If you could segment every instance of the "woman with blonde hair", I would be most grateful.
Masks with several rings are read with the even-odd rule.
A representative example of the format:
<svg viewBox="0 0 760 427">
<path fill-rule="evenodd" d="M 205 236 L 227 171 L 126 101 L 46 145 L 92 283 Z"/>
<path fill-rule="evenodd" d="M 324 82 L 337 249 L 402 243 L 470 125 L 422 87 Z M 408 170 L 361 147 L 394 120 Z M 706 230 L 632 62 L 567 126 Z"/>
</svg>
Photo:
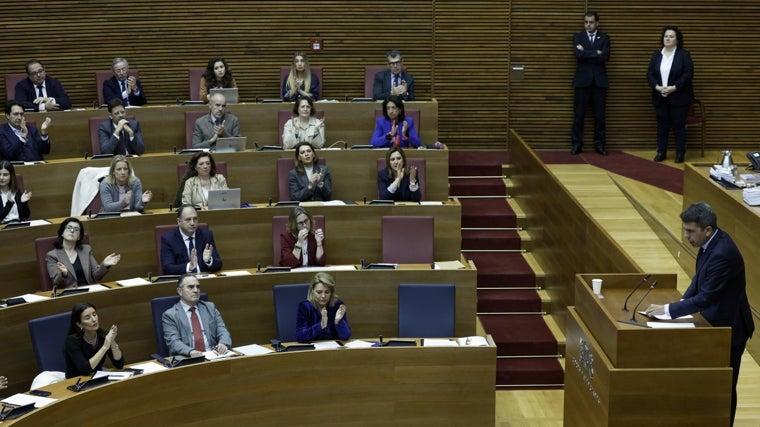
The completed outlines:
<svg viewBox="0 0 760 427">
<path fill-rule="evenodd" d="M 348 340 L 351 336 L 351 331 L 346 314 L 346 306 L 338 297 L 335 292 L 335 278 L 326 272 L 319 272 L 312 279 L 306 301 L 299 303 L 296 322 L 296 337 L 299 342 L 308 342 L 314 340 Z"/>
<path fill-rule="evenodd" d="M 283 79 L 281 92 L 283 101 L 294 102 L 299 96 L 311 98 L 315 102 L 318 98 L 320 82 L 316 74 L 312 76 L 308 57 L 303 51 L 294 52 L 290 73 Z"/>
<path fill-rule="evenodd" d="M 108 175 L 101 182 L 99 191 L 102 204 L 101 212 L 118 212 L 123 210 L 134 211 L 139 211 L 143 210 L 145 205 L 152 200 L 152 193 L 150 190 L 142 191 L 142 185 L 140 180 L 135 176 L 130 161 L 123 155 L 116 155 L 112 159 Z"/>
</svg>

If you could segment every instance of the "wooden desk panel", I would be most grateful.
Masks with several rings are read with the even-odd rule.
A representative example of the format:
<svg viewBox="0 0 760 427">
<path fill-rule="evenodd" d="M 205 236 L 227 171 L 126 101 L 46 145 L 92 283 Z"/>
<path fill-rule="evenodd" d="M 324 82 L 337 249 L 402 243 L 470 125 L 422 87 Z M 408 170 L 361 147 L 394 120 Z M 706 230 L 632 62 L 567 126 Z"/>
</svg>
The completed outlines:
<svg viewBox="0 0 760 427">
<path fill-rule="evenodd" d="M 105 291 L 74 295 L 0 309 L 0 340 L 3 344 L 3 357 L 0 361 L 0 371 L 10 373 L 10 392 L 24 391 L 38 372 L 29 336 L 27 323 L 30 319 L 68 311 L 79 301 L 88 301 L 96 306 L 103 325 L 117 324 L 119 328 L 118 340 L 128 363 L 145 359 L 156 351 L 149 300 L 156 297 L 176 294 L 176 283 L 167 282 L 145 286 L 118 288 Z M 337 293 L 348 306 L 348 316 L 354 336 L 375 337 L 382 335 L 387 338 L 397 335 L 397 286 L 401 283 L 453 283 L 456 287 L 456 336 L 475 335 L 476 295 L 476 270 L 399 269 L 391 270 L 337 271 L 332 273 L 337 281 Z M 277 284 L 302 283 L 309 282 L 315 273 L 294 271 L 287 273 L 272 273 L 247 276 L 209 278 L 201 281 L 202 289 L 219 308 L 233 337 L 233 345 L 267 342 L 276 335 L 272 287 Z"/>
<path fill-rule="evenodd" d="M 435 217 L 435 260 L 447 261 L 460 259 L 461 245 L 461 205 L 454 200 L 443 205 L 433 206 L 405 205 L 393 206 L 367 205 L 312 207 L 308 210 L 315 215 L 324 215 L 326 220 L 326 248 L 329 264 L 358 264 L 362 258 L 367 262 L 380 262 L 382 258 L 381 233 L 381 217 L 387 215 L 429 215 Z M 114 251 L 122 255 L 121 262 L 108 273 L 106 280 L 112 281 L 135 277 L 147 277 L 149 272 L 157 273 L 157 259 L 154 241 L 154 228 L 158 225 L 176 224 L 176 213 L 168 212 L 84 221 L 84 227 L 98 261 Z M 213 232 L 225 269 L 251 268 L 259 264 L 264 266 L 272 264 L 272 243 L 271 216 L 287 216 L 292 207 L 259 207 L 242 209 L 205 211 L 199 213 L 199 221 L 207 223 Z M 4 230 L 0 242 L 0 270 L 9 280 L 4 280 L 1 296 L 7 297 L 38 291 L 40 287 L 34 245 L 34 238 L 57 235 L 58 223 L 43 226 Z"/>
<path fill-rule="evenodd" d="M 77 394 L 58 390 L 62 384 L 53 386 L 54 396 L 65 395 L 63 399 L 9 423 L 15 426 L 69 426 L 74 424 L 93 425 L 190 425 L 324 425 L 338 423 L 350 423 L 367 426 L 465 425 L 470 426 L 493 426 L 495 421 L 495 396 L 493 390 L 495 378 L 495 346 L 468 348 L 382 348 L 325 350 L 238 357 L 138 376 Z"/>
<path fill-rule="evenodd" d="M 175 147 L 178 151 L 185 147 L 185 131 L 184 112 L 189 111 L 208 111 L 208 106 L 191 106 L 167 105 L 128 109 L 128 114 L 135 117 L 142 129 L 147 153 L 171 152 Z M 90 141 L 88 119 L 94 117 L 108 118 L 107 109 L 89 109 L 85 110 L 40 113 L 28 112 L 26 120 L 33 120 L 40 125 L 46 116 L 52 119 L 50 131 L 52 143 L 51 153 L 45 159 L 83 158 L 85 152 L 92 152 Z M 316 109 L 325 111 L 326 140 L 328 145 L 336 141 L 346 141 L 349 146 L 368 144 L 374 130 L 375 110 L 383 106 L 379 103 L 343 103 L 317 103 Z M 292 103 L 275 103 L 271 104 L 237 104 L 228 106 L 228 112 L 239 118 L 242 136 L 247 136 L 249 148 L 256 142 L 260 145 L 278 145 L 278 110 L 292 110 Z M 438 140 L 438 104 L 436 100 L 405 103 L 405 109 L 419 109 L 422 126 L 418 131 L 423 144 L 432 144 Z"/>
<path fill-rule="evenodd" d="M 69 216 L 71 207 L 71 196 L 79 171 L 86 167 L 109 167 L 110 159 L 88 160 L 80 158 L 51 161 L 42 165 L 16 166 L 16 173 L 23 175 L 25 188 L 33 192 L 30 207 L 33 218 L 52 218 Z M 231 188 L 241 188 L 241 201 L 252 203 L 267 203 L 271 197 L 274 202 L 278 201 L 278 192 L 276 162 L 279 157 L 294 158 L 294 151 L 275 151 L 261 152 L 247 151 L 239 153 L 214 153 L 215 161 L 226 161 L 228 170 L 227 182 Z M 331 173 L 333 186 L 333 197 L 338 200 L 372 200 L 377 198 L 377 159 L 385 156 L 385 150 L 322 150 L 318 154 L 325 159 Z M 145 190 L 150 189 L 153 193 L 153 200 L 147 207 L 151 209 L 167 207 L 174 202 L 178 186 L 176 169 L 177 165 L 188 161 L 192 155 L 156 154 L 147 154 L 130 160 Z M 409 150 L 407 156 L 411 158 L 426 158 L 426 200 L 444 201 L 448 199 L 448 150 Z"/>
</svg>

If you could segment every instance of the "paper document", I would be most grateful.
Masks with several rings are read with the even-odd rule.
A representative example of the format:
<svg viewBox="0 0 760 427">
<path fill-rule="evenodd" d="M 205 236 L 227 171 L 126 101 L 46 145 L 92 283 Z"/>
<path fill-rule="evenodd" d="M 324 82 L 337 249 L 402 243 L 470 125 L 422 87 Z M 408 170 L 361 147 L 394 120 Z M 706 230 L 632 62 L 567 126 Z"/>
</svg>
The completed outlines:
<svg viewBox="0 0 760 427">
<path fill-rule="evenodd" d="M 445 261 L 435 262 L 435 269 L 451 270 L 456 269 L 464 269 L 465 265 L 460 262 L 459 260 L 454 260 L 456 261 Z"/>
<path fill-rule="evenodd" d="M 119 280 L 115 282 L 120 285 L 125 287 L 143 285 L 149 285 L 152 283 L 149 281 L 139 277 L 137 278 Z"/>
<path fill-rule="evenodd" d="M 331 271 L 352 271 L 357 269 L 354 265 L 333 265 L 331 266 L 321 266 L 303 267 L 299 267 L 292 270 L 292 271 L 303 272 L 308 272 Z"/>
<path fill-rule="evenodd" d="M 674 320 L 667 314 L 649 316 L 643 311 L 639 311 L 639 314 L 649 317 L 653 317 L 660 320 Z M 693 315 L 686 315 L 684 316 L 679 317 L 676 319 L 693 319 Z"/>
<path fill-rule="evenodd" d="M 167 370 L 168 368 L 164 365 L 161 364 L 156 361 L 149 361 L 151 362 L 146 362 L 130 366 L 132 368 L 137 369 L 141 369 L 143 372 L 143 374 L 158 372 Z"/>
<path fill-rule="evenodd" d="M 471 336 L 467 337 L 457 338 L 457 343 L 461 346 L 477 346 L 475 347 L 484 346 L 489 346 L 489 344 L 485 337 L 479 336 Z"/>
<path fill-rule="evenodd" d="M 458 347 L 457 341 L 453 341 L 448 339 L 438 339 L 426 338 L 422 340 L 422 347 Z"/>
<path fill-rule="evenodd" d="M 18 393 L 3 400 L 0 402 L 18 406 L 23 406 L 34 402 L 36 408 L 42 407 L 57 400 L 58 399 L 52 398 L 44 397 L 25 394 Z"/>
<path fill-rule="evenodd" d="M 237 354 L 231 351 L 227 351 L 227 352 L 223 354 L 219 354 L 212 350 L 210 350 L 203 353 L 204 357 L 208 360 L 212 360 L 236 356 Z"/>
<path fill-rule="evenodd" d="M 344 347 L 349 348 L 368 348 L 372 347 L 377 346 L 377 343 L 367 342 L 369 341 L 358 340 L 354 340 L 345 344 Z"/>
<path fill-rule="evenodd" d="M 103 377 L 108 377 L 108 379 L 112 381 L 116 380 L 120 380 L 128 378 L 134 375 L 134 372 L 126 371 L 97 371 L 93 377 L 93 379 Z"/>
<path fill-rule="evenodd" d="M 21 296 L 27 303 L 32 302 L 40 301 L 49 299 L 49 297 L 42 296 L 34 294 L 25 294 Z"/>
<path fill-rule="evenodd" d="M 649 321 L 651 322 L 647 322 L 647 326 L 654 329 L 668 329 L 672 328 L 677 329 L 691 328 L 695 328 L 695 324 L 690 322 L 679 323 L 673 322 L 655 322 Z"/>
<path fill-rule="evenodd" d="M 340 348 L 341 346 L 338 342 L 334 341 L 320 341 L 318 342 L 314 342 L 313 344 L 315 349 L 318 350 Z"/>
<path fill-rule="evenodd" d="M 234 347 L 233 350 L 245 355 L 260 355 L 272 353 L 275 351 L 257 344 L 251 344 L 249 345 L 237 347 Z"/>
<path fill-rule="evenodd" d="M 220 273 L 220 276 L 232 277 L 237 276 L 251 275 L 253 274 L 246 270 L 229 270 L 231 271 L 226 271 L 222 273 Z"/>
</svg>

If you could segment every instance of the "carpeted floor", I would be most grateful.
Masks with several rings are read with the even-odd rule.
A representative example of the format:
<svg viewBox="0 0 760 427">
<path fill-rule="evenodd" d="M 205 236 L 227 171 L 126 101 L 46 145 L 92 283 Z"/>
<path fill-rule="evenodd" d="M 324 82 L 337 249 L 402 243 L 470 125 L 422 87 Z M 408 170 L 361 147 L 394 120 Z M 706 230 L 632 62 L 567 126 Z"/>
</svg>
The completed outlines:
<svg viewBox="0 0 760 427">
<path fill-rule="evenodd" d="M 568 150 L 535 150 L 538 157 L 546 164 L 581 164 L 586 163 L 632 179 L 652 185 L 677 194 L 683 195 L 683 171 L 679 169 L 619 151 L 609 151 L 609 156 L 601 156 L 593 152 L 587 152 L 576 155 L 571 155 Z"/>
</svg>

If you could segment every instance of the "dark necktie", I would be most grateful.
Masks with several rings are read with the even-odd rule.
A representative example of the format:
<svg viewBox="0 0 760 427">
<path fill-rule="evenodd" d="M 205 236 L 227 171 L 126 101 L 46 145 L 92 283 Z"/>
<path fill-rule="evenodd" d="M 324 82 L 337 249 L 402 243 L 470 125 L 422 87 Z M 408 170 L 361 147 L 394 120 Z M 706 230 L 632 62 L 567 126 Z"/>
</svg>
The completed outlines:
<svg viewBox="0 0 760 427">
<path fill-rule="evenodd" d="M 394 74 L 394 87 L 400 85 L 400 78 L 399 74 Z"/>
<path fill-rule="evenodd" d="M 215 126 L 220 126 L 221 124 L 221 119 L 216 118 L 214 122 Z"/>
<path fill-rule="evenodd" d="M 203 335 L 201 325 L 197 314 L 196 313 L 196 307 L 194 306 L 190 308 L 191 327 L 192 325 L 194 344 L 194 349 L 205 353 L 205 347 Z"/>
<path fill-rule="evenodd" d="M 192 236 L 188 238 L 189 244 L 189 257 L 192 256 L 192 252 L 194 248 L 193 236 L 192 238 Z"/>
<path fill-rule="evenodd" d="M 117 147 L 116 154 L 127 154 L 126 149 L 128 141 L 128 139 L 127 132 L 123 130 L 120 134 L 119 142 L 119 146 Z"/>
<path fill-rule="evenodd" d="M 44 97 L 43 91 L 43 87 L 42 85 L 38 85 L 37 87 L 38 91 L 38 97 Z"/>
<path fill-rule="evenodd" d="M 123 81 L 122 80 L 121 85 L 122 94 L 126 93 L 127 90 L 125 81 Z M 124 100 L 124 107 L 129 106 L 128 95 L 128 94 L 123 98 Z"/>
</svg>

